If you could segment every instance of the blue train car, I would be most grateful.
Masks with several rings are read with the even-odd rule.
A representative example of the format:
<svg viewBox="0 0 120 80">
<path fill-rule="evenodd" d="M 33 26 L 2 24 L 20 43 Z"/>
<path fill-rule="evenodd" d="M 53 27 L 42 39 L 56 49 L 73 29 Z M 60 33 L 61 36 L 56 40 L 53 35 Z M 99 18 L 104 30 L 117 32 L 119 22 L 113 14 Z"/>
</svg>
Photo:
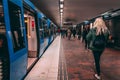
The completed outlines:
<svg viewBox="0 0 120 80">
<path fill-rule="evenodd" d="M 40 52 L 40 35 L 39 31 L 38 18 L 38 12 L 35 6 L 28 0 L 23 0 L 23 4 L 24 16 L 24 20 L 26 35 L 27 49 L 28 53 L 27 54 L 27 70 L 28 72 L 39 58 Z"/>
<path fill-rule="evenodd" d="M 48 36 L 49 34 L 48 40 L 48 44 L 50 44 L 52 40 L 52 31 L 51 20 L 49 19 L 47 19 L 48 31 Z"/>
<path fill-rule="evenodd" d="M 25 74 L 26 74 L 27 70 L 26 71 L 27 65 L 26 67 L 27 61 L 27 50 L 25 34 L 25 29 L 23 19 L 24 19 L 23 14 L 23 7 L 22 0 L 0 0 L 0 6 L 2 6 L 0 11 L 0 38 L 1 36 L 0 41 L 0 57 L 1 61 L 0 59 L 2 65 L 0 66 L 2 67 L 1 74 L 2 74 L 0 78 L 2 79 L 0 80 L 18 80 L 22 79 Z"/>
<path fill-rule="evenodd" d="M 0 0 L 0 75 L 0 80 L 22 80 L 29 70 L 33 67 L 36 62 L 40 57 L 48 46 L 49 46 L 53 39 L 53 37 L 50 37 L 54 34 L 51 34 L 52 30 L 50 27 L 51 25 L 51 21 L 46 18 L 44 14 L 43 14 L 39 11 L 37 9 L 29 0 Z"/>
<path fill-rule="evenodd" d="M 41 56 L 45 50 L 50 44 L 54 39 L 53 36 L 54 31 L 53 33 L 54 29 L 54 25 L 53 27 L 51 20 L 50 22 L 50 19 L 46 18 L 41 12 L 38 12 L 38 24 L 39 28 L 40 40 L 40 55 L 38 56 Z"/>
<path fill-rule="evenodd" d="M 42 56 L 43 52 L 45 51 L 44 40 L 44 18 L 43 20 L 44 16 L 41 12 L 38 12 L 38 22 L 39 30 L 39 34 L 40 38 L 39 36 L 40 40 L 39 38 L 40 42 L 40 50 L 39 57 Z"/>
<path fill-rule="evenodd" d="M 51 24 L 53 29 L 52 28 L 53 34 L 53 39 L 55 39 L 57 35 L 57 26 L 53 23 Z"/>
<path fill-rule="evenodd" d="M 44 50 L 50 45 L 48 44 L 49 38 L 49 28 L 47 20 L 48 19 L 45 15 L 42 19 L 42 21 L 44 32 L 44 43 L 43 47 L 44 45 Z"/>
</svg>

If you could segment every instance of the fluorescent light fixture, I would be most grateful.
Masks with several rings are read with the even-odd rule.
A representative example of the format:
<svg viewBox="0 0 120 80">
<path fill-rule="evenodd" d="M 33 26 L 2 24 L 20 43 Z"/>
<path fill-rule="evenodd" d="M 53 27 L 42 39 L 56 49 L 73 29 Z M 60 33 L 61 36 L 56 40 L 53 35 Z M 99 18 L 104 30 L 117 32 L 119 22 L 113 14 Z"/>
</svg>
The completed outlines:
<svg viewBox="0 0 120 80">
<path fill-rule="evenodd" d="M 63 9 L 60 9 L 61 14 L 63 11 Z"/>
<path fill-rule="evenodd" d="M 61 11 L 60 15 L 62 16 L 63 14 Z"/>
<path fill-rule="evenodd" d="M 24 14 L 24 17 L 28 17 L 28 15 L 26 14 Z"/>
<path fill-rule="evenodd" d="M 60 8 L 63 8 L 63 4 L 60 4 Z"/>
<path fill-rule="evenodd" d="M 63 2 L 65 0 L 60 0 L 60 2 Z"/>
</svg>

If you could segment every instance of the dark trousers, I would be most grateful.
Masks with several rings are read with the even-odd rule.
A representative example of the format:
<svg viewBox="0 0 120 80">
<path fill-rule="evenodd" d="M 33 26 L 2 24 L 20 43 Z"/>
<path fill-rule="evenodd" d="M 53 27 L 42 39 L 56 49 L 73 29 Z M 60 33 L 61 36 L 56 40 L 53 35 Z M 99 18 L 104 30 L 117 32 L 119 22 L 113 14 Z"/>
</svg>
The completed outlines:
<svg viewBox="0 0 120 80">
<path fill-rule="evenodd" d="M 86 38 L 85 41 L 85 49 L 88 49 L 88 43 Z"/>
<path fill-rule="evenodd" d="M 100 58 L 103 51 L 93 51 L 93 52 L 95 63 L 96 70 L 98 75 L 100 75 Z"/>
</svg>

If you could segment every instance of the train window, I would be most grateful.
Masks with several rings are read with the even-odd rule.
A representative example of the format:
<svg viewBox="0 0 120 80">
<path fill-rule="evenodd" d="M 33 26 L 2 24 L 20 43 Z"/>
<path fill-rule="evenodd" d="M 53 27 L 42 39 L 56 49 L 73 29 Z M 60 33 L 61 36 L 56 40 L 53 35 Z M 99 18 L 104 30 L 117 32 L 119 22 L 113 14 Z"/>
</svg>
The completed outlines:
<svg viewBox="0 0 120 80">
<path fill-rule="evenodd" d="M 49 36 L 51 36 L 51 26 L 49 26 L 48 33 Z"/>
<path fill-rule="evenodd" d="M 9 9 L 10 23 L 12 36 L 12 40 L 14 49 L 15 52 L 25 47 L 25 43 L 23 35 L 22 22 L 21 15 L 21 11 L 20 7 L 16 5 L 11 2 L 9 2 Z"/>
<path fill-rule="evenodd" d="M 55 32 L 55 28 L 53 23 L 52 26 L 52 36 Z"/>
<path fill-rule="evenodd" d="M 44 30 L 44 37 L 48 37 L 48 33 L 49 29 L 48 31 L 47 23 L 46 19 L 42 19 L 42 22 Z"/>
<path fill-rule="evenodd" d="M 5 34 L 6 30 L 5 29 L 4 16 L 2 3 L 0 0 L 0 32 L 1 34 Z"/>
<path fill-rule="evenodd" d="M 42 21 L 39 17 L 39 23 L 40 27 L 39 32 L 40 30 L 40 38 L 44 38 L 44 33 L 43 29 L 44 31 Z"/>
<path fill-rule="evenodd" d="M 51 30 L 51 35 L 53 35 L 54 31 L 54 27 L 52 23 L 50 24 Z"/>
</svg>

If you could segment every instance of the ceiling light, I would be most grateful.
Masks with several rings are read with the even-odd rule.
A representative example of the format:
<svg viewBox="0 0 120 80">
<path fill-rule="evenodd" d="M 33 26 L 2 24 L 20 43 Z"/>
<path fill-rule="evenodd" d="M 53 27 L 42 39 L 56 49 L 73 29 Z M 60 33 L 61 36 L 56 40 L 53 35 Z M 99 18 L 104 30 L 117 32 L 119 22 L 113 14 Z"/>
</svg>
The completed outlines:
<svg viewBox="0 0 120 80">
<path fill-rule="evenodd" d="M 60 8 L 63 8 L 63 4 L 60 4 Z"/>
<path fill-rule="evenodd" d="M 60 0 L 60 2 L 63 2 L 65 0 Z"/>
<path fill-rule="evenodd" d="M 61 11 L 60 15 L 62 16 L 63 14 Z"/>
<path fill-rule="evenodd" d="M 60 12 L 63 12 L 63 9 L 60 9 Z"/>
</svg>

